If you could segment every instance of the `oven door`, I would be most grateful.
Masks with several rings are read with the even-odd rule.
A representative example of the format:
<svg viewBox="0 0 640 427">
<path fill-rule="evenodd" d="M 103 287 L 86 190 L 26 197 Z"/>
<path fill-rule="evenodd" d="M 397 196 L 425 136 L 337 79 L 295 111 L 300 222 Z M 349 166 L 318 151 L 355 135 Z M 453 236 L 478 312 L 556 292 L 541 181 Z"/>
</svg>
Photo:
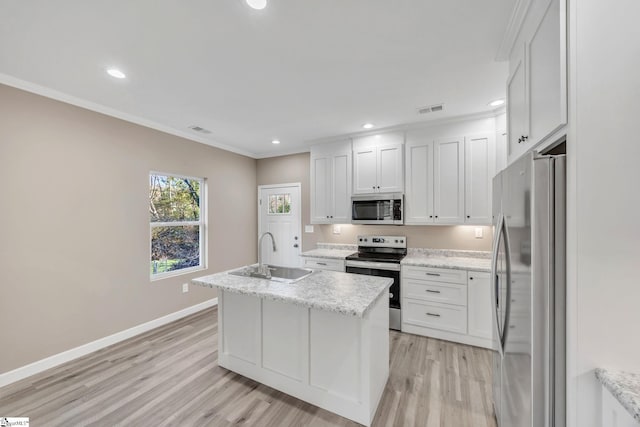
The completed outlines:
<svg viewBox="0 0 640 427">
<path fill-rule="evenodd" d="M 347 261 L 346 266 L 346 272 L 349 273 L 373 276 L 392 278 L 393 282 L 389 289 L 389 298 L 390 316 L 389 325 L 390 329 L 400 330 L 401 326 L 400 281 L 400 265 L 395 263 L 376 263 L 360 261 Z"/>
</svg>

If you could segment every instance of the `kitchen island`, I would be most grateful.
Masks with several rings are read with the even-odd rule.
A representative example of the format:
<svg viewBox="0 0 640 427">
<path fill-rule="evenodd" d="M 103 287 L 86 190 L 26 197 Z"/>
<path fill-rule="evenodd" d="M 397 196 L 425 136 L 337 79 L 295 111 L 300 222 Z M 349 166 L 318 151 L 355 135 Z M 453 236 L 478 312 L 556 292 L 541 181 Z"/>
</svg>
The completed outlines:
<svg viewBox="0 0 640 427">
<path fill-rule="evenodd" d="M 265 279 L 235 276 L 224 272 L 193 279 L 192 284 L 218 289 L 218 362 L 220 366 L 369 427 L 374 416 L 389 374 L 389 314 L 387 296 L 392 279 L 326 271 L 316 271 L 311 275 L 293 283 L 286 283 Z"/>
</svg>

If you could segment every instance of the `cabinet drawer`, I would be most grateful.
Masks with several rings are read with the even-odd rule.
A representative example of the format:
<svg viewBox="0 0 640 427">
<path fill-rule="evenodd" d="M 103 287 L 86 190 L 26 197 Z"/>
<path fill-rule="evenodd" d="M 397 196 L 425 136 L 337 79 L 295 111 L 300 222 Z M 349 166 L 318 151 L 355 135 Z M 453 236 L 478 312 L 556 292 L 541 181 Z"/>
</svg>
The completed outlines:
<svg viewBox="0 0 640 427">
<path fill-rule="evenodd" d="M 403 281 L 403 287 L 404 297 L 412 299 L 417 299 L 440 303 L 453 304 L 462 306 L 466 306 L 467 302 L 467 285 L 452 284 L 440 282 L 419 280 L 408 278 Z"/>
<path fill-rule="evenodd" d="M 345 272 L 345 261 L 338 259 L 314 258 L 304 258 L 304 267 L 306 268 L 326 270 Z"/>
<path fill-rule="evenodd" d="M 462 285 L 467 283 L 467 274 L 466 270 L 460 270 L 412 266 L 404 266 L 402 272 L 404 278 L 421 279 L 425 280 L 460 284 Z"/>
<path fill-rule="evenodd" d="M 465 307 L 435 303 L 428 303 L 421 301 L 405 299 L 402 312 L 403 323 L 458 333 L 465 334 L 467 330 L 467 309 Z"/>
</svg>

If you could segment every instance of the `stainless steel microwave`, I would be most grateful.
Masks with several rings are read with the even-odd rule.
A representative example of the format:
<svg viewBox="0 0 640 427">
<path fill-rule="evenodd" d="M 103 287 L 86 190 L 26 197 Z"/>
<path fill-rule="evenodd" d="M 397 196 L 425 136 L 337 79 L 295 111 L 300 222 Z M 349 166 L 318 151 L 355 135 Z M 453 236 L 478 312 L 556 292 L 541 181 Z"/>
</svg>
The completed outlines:
<svg viewBox="0 0 640 427">
<path fill-rule="evenodd" d="M 401 225 L 404 223 L 403 214 L 403 194 L 399 193 L 389 193 L 385 194 L 378 194 L 358 196 L 352 196 L 352 224 L 388 224 Z"/>
</svg>

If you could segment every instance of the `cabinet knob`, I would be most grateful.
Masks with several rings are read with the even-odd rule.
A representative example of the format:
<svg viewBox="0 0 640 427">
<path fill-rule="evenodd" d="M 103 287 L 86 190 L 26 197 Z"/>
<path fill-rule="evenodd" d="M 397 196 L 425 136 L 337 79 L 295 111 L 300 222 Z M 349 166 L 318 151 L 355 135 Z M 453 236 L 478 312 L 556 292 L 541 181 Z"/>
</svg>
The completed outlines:
<svg viewBox="0 0 640 427">
<path fill-rule="evenodd" d="M 435 218 L 438 218 L 438 215 L 435 215 Z"/>
<path fill-rule="evenodd" d="M 429 218 L 433 218 L 433 215 L 430 215 Z"/>
<path fill-rule="evenodd" d="M 374 186 L 371 188 L 375 189 L 377 187 Z"/>
<path fill-rule="evenodd" d="M 299 246 L 297 243 L 293 245 L 294 248 L 298 248 Z"/>
<path fill-rule="evenodd" d="M 473 277 L 469 277 L 469 280 L 473 280 Z"/>
<path fill-rule="evenodd" d="M 380 186 L 377 186 L 377 189 L 380 189 Z"/>
<path fill-rule="evenodd" d="M 330 218 L 333 218 L 333 216 L 330 216 Z"/>
<path fill-rule="evenodd" d="M 467 215 L 466 218 L 470 218 L 470 215 Z"/>
</svg>

